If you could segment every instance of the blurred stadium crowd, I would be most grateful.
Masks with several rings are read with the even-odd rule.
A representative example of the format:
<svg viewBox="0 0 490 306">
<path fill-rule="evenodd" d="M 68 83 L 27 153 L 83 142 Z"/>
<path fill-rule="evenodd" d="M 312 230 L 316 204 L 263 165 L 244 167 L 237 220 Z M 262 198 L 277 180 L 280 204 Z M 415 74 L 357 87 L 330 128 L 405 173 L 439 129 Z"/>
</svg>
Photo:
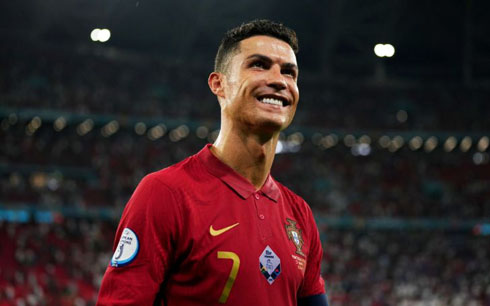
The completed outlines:
<svg viewBox="0 0 490 306">
<path fill-rule="evenodd" d="M 466 233 L 456 233 L 436 231 L 395 232 L 379 231 L 362 231 L 323 229 L 326 234 L 324 241 L 324 265 L 323 270 L 331 305 L 368 305 L 372 306 L 395 305 L 463 305 L 490 305 L 490 250 L 487 237 L 474 237 Z M 94 305 L 101 278 L 112 254 L 111 248 L 115 223 L 107 221 L 73 219 L 69 218 L 52 224 L 34 223 L 24 224 L 0 223 L 0 232 L 3 238 L 1 253 L 0 305 Z"/>
<path fill-rule="evenodd" d="M 483 88 L 463 88 L 458 86 L 409 84 L 385 86 L 377 85 L 353 87 L 345 84 L 322 84 L 315 78 L 306 76 L 301 85 L 302 98 L 292 130 L 284 134 L 272 172 L 275 177 L 307 200 L 318 218 L 325 256 L 323 271 L 331 305 L 385 306 L 390 305 L 490 305 L 490 239 L 470 225 L 490 218 L 490 166 L 488 154 L 489 108 L 490 91 Z M 0 223 L 0 305 L 94 305 L 102 275 L 110 259 L 117 218 L 136 185 L 145 174 L 175 163 L 196 152 L 217 135 L 219 112 L 217 103 L 206 87 L 206 67 L 166 61 L 87 53 L 71 54 L 58 50 L 48 50 L 42 58 L 34 58 L 27 49 L 0 57 L 0 208 L 4 209 Z M 397 227 L 367 230 L 360 225 L 340 225 L 321 221 L 328 218 L 383 219 L 444 221 L 441 229 L 428 226 L 412 229 Z M 28 212 L 28 217 L 13 222 L 5 211 L 21 208 Z M 41 211 L 55 211 L 47 220 L 33 218 Z"/>
<path fill-rule="evenodd" d="M 59 47 L 45 47 L 40 50 L 12 49 L 8 46 L 1 54 L 0 62 L 3 72 L 0 76 L 0 90 L 3 107 L 19 108 L 52 109 L 88 114 L 92 113 L 153 118 L 160 117 L 215 122 L 219 117 L 219 108 L 215 98 L 208 89 L 206 80 L 213 63 L 187 62 L 162 59 L 157 57 L 123 53 L 115 50 L 104 51 L 81 48 L 77 53 L 69 53 Z M 335 80 L 327 81 L 320 75 L 306 72 L 300 76 L 300 107 L 294 120 L 295 125 L 334 129 L 384 129 L 489 131 L 490 123 L 485 117 L 490 111 L 488 102 L 489 89 L 481 84 L 469 88 L 458 85 L 424 80 L 412 81 L 395 80 L 378 83 L 374 77 L 370 82 L 351 80 Z"/>
</svg>

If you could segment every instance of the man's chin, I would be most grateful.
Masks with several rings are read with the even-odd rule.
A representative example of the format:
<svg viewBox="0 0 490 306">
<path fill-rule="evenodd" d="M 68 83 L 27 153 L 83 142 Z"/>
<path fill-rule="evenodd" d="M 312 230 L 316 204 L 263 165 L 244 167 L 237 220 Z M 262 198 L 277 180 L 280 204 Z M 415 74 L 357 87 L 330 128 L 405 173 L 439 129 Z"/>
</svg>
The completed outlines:
<svg viewBox="0 0 490 306">
<path fill-rule="evenodd" d="M 272 120 L 268 118 L 266 119 L 260 120 L 249 126 L 249 130 L 257 134 L 267 135 L 271 135 L 272 136 L 284 130 L 288 127 L 290 122 L 288 122 L 277 120 Z"/>
</svg>

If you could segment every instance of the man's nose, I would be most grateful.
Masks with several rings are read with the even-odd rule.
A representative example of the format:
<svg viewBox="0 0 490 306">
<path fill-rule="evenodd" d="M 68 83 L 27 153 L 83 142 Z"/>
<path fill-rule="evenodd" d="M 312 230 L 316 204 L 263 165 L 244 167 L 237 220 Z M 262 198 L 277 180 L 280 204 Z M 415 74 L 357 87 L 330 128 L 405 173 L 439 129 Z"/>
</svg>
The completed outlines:
<svg viewBox="0 0 490 306">
<path fill-rule="evenodd" d="M 284 76 L 281 72 L 281 68 L 277 66 L 274 66 L 269 70 L 268 81 L 267 85 L 277 90 L 287 89 L 287 84 Z"/>
</svg>

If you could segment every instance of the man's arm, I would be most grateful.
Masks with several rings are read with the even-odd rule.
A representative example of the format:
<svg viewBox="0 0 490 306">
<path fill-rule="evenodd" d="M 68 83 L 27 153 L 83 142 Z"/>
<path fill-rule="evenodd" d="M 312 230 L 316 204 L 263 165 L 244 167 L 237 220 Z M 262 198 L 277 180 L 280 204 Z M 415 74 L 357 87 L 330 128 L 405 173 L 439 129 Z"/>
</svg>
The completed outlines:
<svg viewBox="0 0 490 306">
<path fill-rule="evenodd" d="M 113 248 L 114 254 L 104 275 L 98 297 L 97 305 L 153 305 L 155 299 L 165 278 L 165 273 L 173 256 L 173 242 L 177 240 L 176 235 L 178 231 L 180 213 L 170 190 L 152 174 L 144 178 L 136 189 L 124 210 L 116 235 Z"/>
<path fill-rule="evenodd" d="M 324 294 L 318 294 L 320 295 L 317 295 L 301 298 L 298 300 L 298 306 L 328 306 L 327 296 Z"/>
<path fill-rule="evenodd" d="M 321 306 L 328 305 L 325 293 L 325 284 L 321 274 L 321 262 L 323 253 L 318 229 L 311 210 L 308 205 L 304 202 L 306 210 L 305 215 L 306 220 L 304 229 L 308 234 L 308 238 L 310 241 L 303 283 L 298 294 L 298 305 L 309 306 Z"/>
</svg>

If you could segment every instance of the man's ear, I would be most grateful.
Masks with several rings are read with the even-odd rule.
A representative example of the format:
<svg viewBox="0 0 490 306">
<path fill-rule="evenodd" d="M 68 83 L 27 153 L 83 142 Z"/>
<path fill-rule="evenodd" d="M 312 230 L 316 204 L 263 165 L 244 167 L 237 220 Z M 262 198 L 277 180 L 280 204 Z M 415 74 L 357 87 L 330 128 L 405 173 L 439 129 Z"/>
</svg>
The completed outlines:
<svg viewBox="0 0 490 306">
<path fill-rule="evenodd" d="M 217 72 L 213 72 L 209 75 L 208 80 L 208 84 L 212 92 L 219 98 L 223 98 L 225 97 L 225 93 L 224 88 L 226 80 L 225 81 L 225 76 L 223 73 Z"/>
</svg>

